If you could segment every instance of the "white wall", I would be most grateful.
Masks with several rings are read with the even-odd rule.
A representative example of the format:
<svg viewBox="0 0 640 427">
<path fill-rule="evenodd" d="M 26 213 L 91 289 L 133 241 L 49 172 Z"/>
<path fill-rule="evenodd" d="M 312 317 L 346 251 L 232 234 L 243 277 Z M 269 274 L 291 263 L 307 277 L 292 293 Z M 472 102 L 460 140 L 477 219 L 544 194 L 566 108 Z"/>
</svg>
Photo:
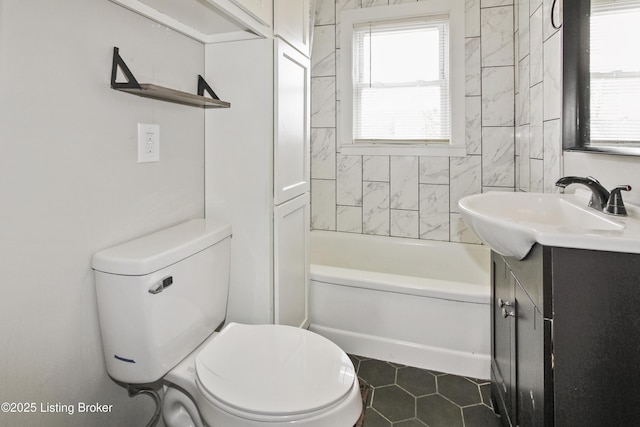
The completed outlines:
<svg viewBox="0 0 640 427">
<path fill-rule="evenodd" d="M 109 83 L 113 46 L 119 46 L 121 54 L 140 82 L 149 82 L 191 92 L 195 91 L 197 75 L 205 70 L 203 45 L 155 24 L 105 0 L 62 0 L 54 2 L 27 0 L 0 0 L 0 402 L 64 403 L 97 402 L 114 405 L 111 414 L 62 414 L 40 413 L 19 415 L 0 413 L 0 426 L 144 426 L 153 409 L 148 397 L 128 398 L 125 390 L 111 381 L 105 373 L 97 316 L 91 258 L 95 251 L 183 220 L 204 216 L 204 113 L 201 109 L 146 99 L 110 90 Z M 137 165 L 136 123 L 159 123 L 161 135 L 161 162 Z"/>
</svg>

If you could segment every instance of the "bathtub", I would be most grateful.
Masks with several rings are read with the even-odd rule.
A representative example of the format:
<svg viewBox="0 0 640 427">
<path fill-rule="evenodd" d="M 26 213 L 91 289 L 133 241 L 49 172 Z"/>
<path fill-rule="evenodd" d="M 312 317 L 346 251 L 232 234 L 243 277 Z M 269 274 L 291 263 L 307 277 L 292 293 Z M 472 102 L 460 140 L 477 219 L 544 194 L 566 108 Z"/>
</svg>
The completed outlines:
<svg viewBox="0 0 640 427">
<path fill-rule="evenodd" d="M 310 242 L 311 277 L 309 305 L 310 329 L 332 340 L 349 353 L 437 371 L 483 379 L 490 379 L 490 249 L 477 245 L 312 230 Z"/>
</svg>

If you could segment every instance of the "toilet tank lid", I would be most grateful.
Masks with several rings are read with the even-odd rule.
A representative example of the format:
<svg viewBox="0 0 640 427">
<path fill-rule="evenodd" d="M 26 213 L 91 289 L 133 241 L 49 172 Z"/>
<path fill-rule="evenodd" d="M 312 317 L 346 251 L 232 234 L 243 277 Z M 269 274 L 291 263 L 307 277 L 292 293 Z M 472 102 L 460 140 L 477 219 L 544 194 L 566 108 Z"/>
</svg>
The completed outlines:
<svg viewBox="0 0 640 427">
<path fill-rule="evenodd" d="M 195 219 L 147 235 L 98 252 L 93 257 L 92 266 L 94 270 L 112 274 L 125 275 L 145 275 L 161 269 L 182 260 L 211 246 L 231 235 L 231 226 L 221 221 L 210 219 Z"/>
</svg>

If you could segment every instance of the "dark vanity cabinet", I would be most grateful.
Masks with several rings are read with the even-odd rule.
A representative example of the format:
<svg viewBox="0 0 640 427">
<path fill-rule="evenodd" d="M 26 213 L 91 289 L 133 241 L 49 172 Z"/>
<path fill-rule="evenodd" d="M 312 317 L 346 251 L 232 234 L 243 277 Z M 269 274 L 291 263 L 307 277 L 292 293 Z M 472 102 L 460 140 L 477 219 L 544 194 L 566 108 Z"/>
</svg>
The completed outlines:
<svg viewBox="0 0 640 427">
<path fill-rule="evenodd" d="M 541 426 L 571 427 L 640 426 L 640 255 L 541 246 L 536 244 L 522 261 L 492 253 L 492 400 L 504 426 L 536 427 Z"/>
</svg>

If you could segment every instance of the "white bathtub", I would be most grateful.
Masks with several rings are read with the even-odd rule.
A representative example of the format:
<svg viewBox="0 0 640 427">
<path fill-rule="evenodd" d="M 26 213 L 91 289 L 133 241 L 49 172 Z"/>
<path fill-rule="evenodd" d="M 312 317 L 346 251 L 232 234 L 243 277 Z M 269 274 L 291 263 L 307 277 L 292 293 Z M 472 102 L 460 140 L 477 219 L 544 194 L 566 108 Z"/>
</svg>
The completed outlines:
<svg viewBox="0 0 640 427">
<path fill-rule="evenodd" d="M 490 250 L 479 245 L 384 237 L 339 232 L 311 231 L 310 329 L 334 341 L 347 352 L 427 369 L 484 379 L 490 378 Z"/>
</svg>

